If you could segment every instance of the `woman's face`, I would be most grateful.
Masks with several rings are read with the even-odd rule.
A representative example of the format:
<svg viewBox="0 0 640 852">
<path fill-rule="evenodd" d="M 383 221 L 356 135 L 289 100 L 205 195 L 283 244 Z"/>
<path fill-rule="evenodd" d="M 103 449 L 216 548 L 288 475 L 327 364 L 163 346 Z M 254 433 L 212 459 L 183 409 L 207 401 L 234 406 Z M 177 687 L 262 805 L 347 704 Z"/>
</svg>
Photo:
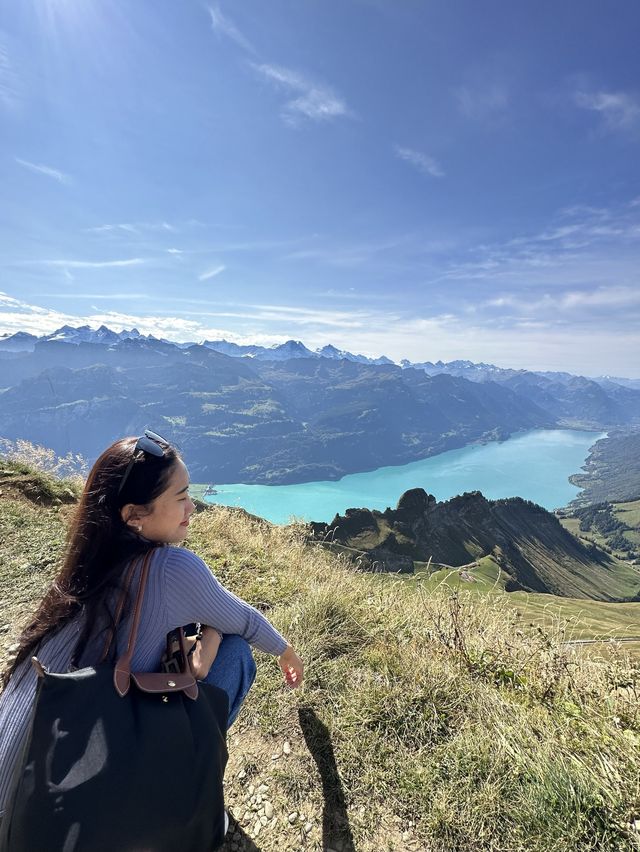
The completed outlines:
<svg viewBox="0 0 640 852">
<path fill-rule="evenodd" d="M 182 541 L 186 536 L 188 531 L 189 519 L 195 508 L 194 504 L 188 494 L 189 476 L 187 469 L 182 460 L 178 459 L 173 466 L 165 491 L 154 500 L 151 505 L 151 512 L 136 518 L 135 523 L 142 527 L 140 534 L 149 540 L 164 543 L 176 543 Z"/>
</svg>

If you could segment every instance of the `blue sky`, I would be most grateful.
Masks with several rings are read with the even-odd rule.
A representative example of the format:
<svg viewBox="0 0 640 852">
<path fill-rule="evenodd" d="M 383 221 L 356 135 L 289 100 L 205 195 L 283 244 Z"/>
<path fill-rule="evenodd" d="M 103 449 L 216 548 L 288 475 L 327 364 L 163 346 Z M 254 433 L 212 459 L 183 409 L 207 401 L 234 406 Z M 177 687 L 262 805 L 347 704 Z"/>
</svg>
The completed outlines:
<svg viewBox="0 0 640 852">
<path fill-rule="evenodd" d="M 66 322 L 131 327 L 181 341 L 216 338 L 269 344 L 296 337 L 312 348 L 328 343 L 367 354 L 421 360 L 465 358 L 507 366 L 640 376 L 640 64 L 637 47 L 640 7 L 634 0 L 606 4 L 584 0 L 526 3 L 467 0 L 238 0 L 213 4 L 188 0 L 0 0 L 0 332 L 48 332 Z"/>
</svg>

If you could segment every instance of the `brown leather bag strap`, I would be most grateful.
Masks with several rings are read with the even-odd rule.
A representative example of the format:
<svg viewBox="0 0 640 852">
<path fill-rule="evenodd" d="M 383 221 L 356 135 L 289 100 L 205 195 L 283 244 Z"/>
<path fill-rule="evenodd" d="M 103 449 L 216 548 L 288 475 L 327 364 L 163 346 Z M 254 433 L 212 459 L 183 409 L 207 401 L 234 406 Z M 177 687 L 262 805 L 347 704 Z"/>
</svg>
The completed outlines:
<svg viewBox="0 0 640 852">
<path fill-rule="evenodd" d="M 100 663 L 103 663 L 107 658 L 116 635 L 117 629 L 119 625 L 135 572 L 137 561 L 132 560 L 125 575 L 125 582 L 115 612 L 113 622 L 108 631 L 102 653 L 100 659 Z"/>
<path fill-rule="evenodd" d="M 114 683 L 116 690 L 121 697 L 127 694 L 130 685 L 131 671 L 131 662 L 135 646 L 144 596 L 149 570 L 150 561 L 154 550 L 150 550 L 145 554 L 141 570 L 140 577 L 127 648 L 126 652 L 117 660 L 114 670 Z"/>
</svg>

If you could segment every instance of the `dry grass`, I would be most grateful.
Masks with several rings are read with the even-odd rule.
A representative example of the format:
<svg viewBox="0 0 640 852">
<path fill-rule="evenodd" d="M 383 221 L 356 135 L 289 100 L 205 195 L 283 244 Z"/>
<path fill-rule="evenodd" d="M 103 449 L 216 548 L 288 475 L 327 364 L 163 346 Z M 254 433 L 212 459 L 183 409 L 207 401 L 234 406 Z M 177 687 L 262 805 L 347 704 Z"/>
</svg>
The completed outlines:
<svg viewBox="0 0 640 852">
<path fill-rule="evenodd" d="M 231 734 L 226 801 L 236 821 L 224 848 L 271 852 L 310 850 L 434 852 L 640 850 L 631 822 L 640 816 L 640 668 L 620 650 L 595 658 L 562 645 L 563 626 L 525 630 L 516 610 L 497 594 L 488 598 L 445 587 L 435 590 L 353 571 L 324 550 L 306 545 L 300 530 L 272 527 L 237 511 L 219 508 L 200 512 L 192 525 L 189 544 L 231 590 L 260 607 L 301 653 L 308 667 L 304 688 L 287 691 L 274 660 L 258 653 L 258 679 Z M 11 496 L 0 496 L 0 575 L 3 597 L 1 622 L 9 625 L 5 643 L 10 643 L 16 618 L 50 575 L 65 532 L 61 512 Z"/>
<path fill-rule="evenodd" d="M 640 809 L 640 669 L 621 652 L 606 660 L 589 658 L 562 645 L 563 631 L 523 631 L 517 613 L 507 603 L 444 589 L 436 593 L 350 570 L 324 551 L 307 547 L 298 531 L 268 527 L 227 509 L 202 513 L 194 525 L 192 546 L 206 558 L 223 581 L 237 593 L 261 605 L 307 661 L 306 685 L 299 694 L 284 691 L 272 660 L 259 660 L 260 677 L 234 732 L 234 761 L 229 780 L 229 803 L 248 829 L 256 828 L 254 806 L 246 801 L 248 776 L 268 784 L 270 797 L 278 801 L 279 823 L 261 830 L 256 841 L 261 850 L 336 848 L 349 832 L 356 849 L 529 850 L 638 849 L 629 825 Z M 301 736 L 304 718 L 312 718 L 319 732 L 319 752 L 334 755 L 333 791 L 341 790 L 345 805 L 320 819 L 322 777 Z M 288 813 L 316 814 L 308 834 L 291 840 Z M 281 745 L 289 737 L 293 754 L 284 756 Z M 378 846 L 384 836 L 390 845 Z"/>
<path fill-rule="evenodd" d="M 22 439 L 14 441 L 4 438 L 0 438 L 0 454 L 3 459 L 23 468 L 28 472 L 46 474 L 49 478 L 64 480 L 66 486 L 75 489 L 82 488 L 85 478 L 88 473 L 88 465 L 83 456 L 79 454 L 69 453 L 64 456 L 57 455 L 55 451 Z"/>
</svg>

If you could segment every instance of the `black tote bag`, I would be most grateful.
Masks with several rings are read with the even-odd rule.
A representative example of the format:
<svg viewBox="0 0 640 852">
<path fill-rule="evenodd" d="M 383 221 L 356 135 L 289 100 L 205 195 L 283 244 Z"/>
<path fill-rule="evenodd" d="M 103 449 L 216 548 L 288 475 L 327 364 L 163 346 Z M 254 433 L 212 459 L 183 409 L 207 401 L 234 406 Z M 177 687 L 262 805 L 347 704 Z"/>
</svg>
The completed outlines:
<svg viewBox="0 0 640 852">
<path fill-rule="evenodd" d="M 224 837 L 224 808 L 222 784 L 227 758 L 225 737 L 229 702 L 225 691 L 195 681 L 191 673 L 130 673 L 130 668 L 150 559 L 147 553 L 142 569 L 127 651 L 114 666 L 108 663 L 63 674 L 48 673 L 35 661 L 40 676 L 29 737 L 22 762 L 18 766 L 11 803 L 5 812 L 0 837 L 0 852 L 208 852 L 219 847 Z"/>
</svg>

